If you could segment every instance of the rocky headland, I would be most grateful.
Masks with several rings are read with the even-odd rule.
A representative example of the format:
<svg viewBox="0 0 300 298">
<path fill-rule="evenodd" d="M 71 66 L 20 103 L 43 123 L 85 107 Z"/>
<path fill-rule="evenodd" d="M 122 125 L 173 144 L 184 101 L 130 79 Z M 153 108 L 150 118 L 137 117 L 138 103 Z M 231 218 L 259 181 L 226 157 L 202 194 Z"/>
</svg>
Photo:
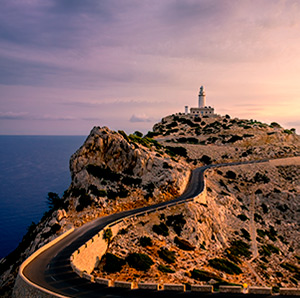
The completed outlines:
<svg viewBox="0 0 300 298">
<path fill-rule="evenodd" d="M 191 170 L 198 166 L 215 163 L 294 157 L 260 164 L 216 168 L 206 173 L 206 203 L 188 203 L 146 216 L 122 229 L 111 241 L 107 254 L 93 272 L 95 276 L 110 276 L 114 279 L 137 281 L 169 281 L 181 283 L 247 283 L 252 285 L 285 286 L 298 286 L 300 282 L 300 237 L 299 232 L 300 164 L 296 156 L 300 154 L 300 138 L 293 129 L 285 129 L 275 122 L 270 125 L 253 120 L 232 119 L 228 116 L 210 118 L 176 114 L 164 118 L 145 136 L 138 132 L 128 135 L 122 131 L 115 132 L 105 127 L 94 127 L 82 147 L 73 154 L 70 160 L 72 182 L 62 198 L 53 193 L 49 193 L 49 209 L 38 224 L 32 224 L 17 249 L 0 262 L 2 295 L 9 294 L 20 265 L 30 254 L 71 227 L 76 227 L 101 216 L 169 200 L 181 194 L 188 182 Z M 129 256 L 134 254 L 139 255 L 146 267 L 135 268 L 131 263 Z M 114 271 L 106 265 L 106 258 L 114 259 L 120 270 Z"/>
</svg>

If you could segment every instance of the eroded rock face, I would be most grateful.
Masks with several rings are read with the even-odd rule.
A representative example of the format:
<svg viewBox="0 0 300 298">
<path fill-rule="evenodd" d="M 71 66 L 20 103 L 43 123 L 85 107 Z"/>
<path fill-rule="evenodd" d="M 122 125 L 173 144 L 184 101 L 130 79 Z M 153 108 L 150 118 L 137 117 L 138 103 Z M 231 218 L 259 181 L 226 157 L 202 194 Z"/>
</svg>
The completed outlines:
<svg viewBox="0 0 300 298">
<path fill-rule="evenodd" d="M 136 186 L 146 191 L 150 183 L 151 184 L 150 195 L 152 197 L 167 193 L 178 194 L 183 191 L 188 181 L 190 171 L 185 162 L 173 160 L 161 150 L 157 150 L 154 146 L 148 148 L 128 139 L 122 134 L 112 131 L 106 127 L 94 127 L 84 144 L 71 158 L 70 163 L 70 168 L 72 176 L 72 187 L 79 189 L 87 189 L 92 185 L 107 192 L 118 189 L 121 183 L 129 192 L 132 185 L 126 181 L 132 179 L 139 179 Z M 102 174 L 97 176 L 94 172 L 89 170 L 90 166 L 94 167 L 95 171 L 100 170 Z"/>
</svg>

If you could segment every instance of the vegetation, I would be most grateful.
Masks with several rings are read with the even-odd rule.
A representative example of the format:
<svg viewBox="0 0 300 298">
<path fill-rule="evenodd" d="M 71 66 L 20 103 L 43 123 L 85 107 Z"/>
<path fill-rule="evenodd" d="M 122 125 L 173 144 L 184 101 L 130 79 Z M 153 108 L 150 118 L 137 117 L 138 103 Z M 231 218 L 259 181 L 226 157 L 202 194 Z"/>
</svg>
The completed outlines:
<svg viewBox="0 0 300 298">
<path fill-rule="evenodd" d="M 87 172 L 93 176 L 100 179 L 102 178 L 103 179 L 113 181 L 120 181 L 120 180 L 122 176 L 121 174 L 114 172 L 108 167 L 103 167 L 91 164 L 88 164 L 86 168 Z"/>
<path fill-rule="evenodd" d="M 212 163 L 211 157 L 207 156 L 208 155 L 203 155 L 200 159 L 201 162 L 207 165 L 208 165 Z"/>
<path fill-rule="evenodd" d="M 244 238 L 248 241 L 250 241 L 251 240 L 250 235 L 248 231 L 246 229 L 242 228 L 241 231 L 243 239 Z"/>
<path fill-rule="evenodd" d="M 249 218 L 244 214 L 240 214 L 236 217 L 243 221 L 249 220 Z"/>
<path fill-rule="evenodd" d="M 269 226 L 269 230 L 265 230 L 257 229 L 257 233 L 259 237 L 264 238 L 266 235 L 270 240 L 275 241 L 276 241 L 277 232 L 274 228 L 273 226 Z"/>
<path fill-rule="evenodd" d="M 176 236 L 174 240 L 174 242 L 180 249 L 188 251 L 194 250 L 195 248 L 190 242 L 184 239 L 179 238 Z"/>
<path fill-rule="evenodd" d="M 230 254 L 237 257 L 241 257 L 242 256 L 247 258 L 251 256 L 250 245 L 241 240 L 234 240 L 236 241 L 232 241 L 230 246 L 229 249 L 228 254 Z"/>
<path fill-rule="evenodd" d="M 161 248 L 158 252 L 159 257 L 165 261 L 166 262 L 170 264 L 175 263 L 176 259 L 175 253 L 176 252 L 170 251 L 166 248 Z"/>
<path fill-rule="evenodd" d="M 268 213 L 269 210 L 266 204 L 262 203 L 261 208 L 262 206 L 263 212 L 264 214 Z"/>
<path fill-rule="evenodd" d="M 186 223 L 186 221 L 183 215 L 184 214 L 178 214 L 176 215 L 171 215 L 167 217 L 166 225 L 167 223 L 167 225 L 172 227 L 177 235 L 180 236 L 181 233 L 183 228 Z"/>
<path fill-rule="evenodd" d="M 164 273 L 175 273 L 175 271 L 169 267 L 162 264 L 161 263 L 158 267 L 158 270 Z"/>
<path fill-rule="evenodd" d="M 84 192 L 79 198 L 78 203 L 79 203 L 76 207 L 76 211 L 79 212 L 83 210 L 85 208 L 91 205 L 93 202 L 92 198 L 84 191 Z"/>
<path fill-rule="evenodd" d="M 154 263 L 151 258 L 147 255 L 142 253 L 130 253 L 126 258 L 126 262 L 127 262 L 129 266 L 141 271 L 148 271 L 150 268 Z"/>
<path fill-rule="evenodd" d="M 218 258 L 214 258 L 214 259 L 209 260 L 209 265 L 214 268 L 221 271 L 225 272 L 232 275 L 237 274 L 241 274 L 242 272 L 242 270 L 235 264 L 225 259 Z"/>
<path fill-rule="evenodd" d="M 51 192 L 49 192 L 47 197 L 47 201 L 49 209 L 53 211 L 64 207 L 64 200 L 59 197 L 57 193 Z"/>
<path fill-rule="evenodd" d="M 154 232 L 160 235 L 167 236 L 169 235 L 169 230 L 166 224 L 162 222 L 158 226 L 157 224 L 153 225 L 152 229 L 153 231 Z"/>
<path fill-rule="evenodd" d="M 255 183 L 260 182 L 266 183 L 265 184 L 270 182 L 270 178 L 267 176 L 265 175 L 267 174 L 262 174 L 258 172 L 257 172 L 253 178 L 253 182 Z"/>
<path fill-rule="evenodd" d="M 109 228 L 108 228 L 104 230 L 103 233 L 103 239 L 109 244 L 111 241 L 112 235 L 113 237 L 112 230 Z"/>
<path fill-rule="evenodd" d="M 287 270 L 292 273 L 299 273 L 300 275 L 300 267 L 297 266 L 290 263 L 286 263 L 288 262 L 280 264 L 281 267 Z"/>
<path fill-rule="evenodd" d="M 187 152 L 186 148 L 179 146 L 176 147 L 166 146 L 166 153 L 170 155 L 170 156 L 174 156 L 178 155 L 183 157 L 187 157 Z"/>
<path fill-rule="evenodd" d="M 146 236 L 142 236 L 139 240 L 141 246 L 143 247 L 152 246 L 152 242 L 151 238 Z"/>
<path fill-rule="evenodd" d="M 99 197 L 105 197 L 107 196 L 107 192 L 104 190 L 99 190 L 97 187 L 97 186 L 91 184 L 89 187 L 89 190 L 91 193 L 92 194 Z"/>
<path fill-rule="evenodd" d="M 113 273 L 121 271 L 121 270 L 124 264 L 125 266 L 125 261 L 121 258 L 120 258 L 115 255 L 110 253 L 106 253 L 102 258 L 102 260 L 101 261 L 105 263 L 103 267 L 104 271 L 108 272 L 109 273 Z"/>
<path fill-rule="evenodd" d="M 191 273 L 191 277 L 197 280 L 201 281 L 205 281 L 207 282 L 211 280 L 212 279 L 218 281 L 222 281 L 222 279 L 217 275 L 213 273 L 207 271 L 195 269 L 194 269 L 189 273 Z"/>
<path fill-rule="evenodd" d="M 236 173 L 230 170 L 226 172 L 225 177 L 229 179 L 236 179 Z"/>
</svg>

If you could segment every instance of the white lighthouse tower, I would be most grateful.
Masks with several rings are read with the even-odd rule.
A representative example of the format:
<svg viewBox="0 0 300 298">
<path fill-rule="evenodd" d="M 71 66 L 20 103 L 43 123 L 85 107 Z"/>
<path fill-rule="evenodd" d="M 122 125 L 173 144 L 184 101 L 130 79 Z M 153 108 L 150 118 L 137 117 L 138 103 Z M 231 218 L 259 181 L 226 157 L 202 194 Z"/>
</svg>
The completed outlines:
<svg viewBox="0 0 300 298">
<path fill-rule="evenodd" d="M 204 108 L 206 105 L 206 96 L 205 91 L 203 86 L 201 86 L 200 89 L 198 99 L 199 97 L 199 102 L 198 107 L 200 108 Z"/>
<path fill-rule="evenodd" d="M 195 116 L 216 117 L 217 116 L 214 112 L 214 108 L 210 106 L 206 106 L 206 96 L 204 88 L 204 86 L 201 86 L 200 89 L 198 97 L 198 107 L 192 108 L 190 110 L 190 115 Z"/>
</svg>

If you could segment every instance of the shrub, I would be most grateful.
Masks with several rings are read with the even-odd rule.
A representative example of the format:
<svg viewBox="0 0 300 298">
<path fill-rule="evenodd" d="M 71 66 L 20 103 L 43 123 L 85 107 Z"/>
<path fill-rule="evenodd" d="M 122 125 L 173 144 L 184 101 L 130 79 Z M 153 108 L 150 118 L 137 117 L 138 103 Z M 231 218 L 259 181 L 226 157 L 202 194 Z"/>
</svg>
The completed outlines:
<svg viewBox="0 0 300 298">
<path fill-rule="evenodd" d="M 180 235 L 182 230 L 186 222 L 183 215 L 182 214 L 179 214 L 175 215 L 171 215 L 167 217 L 167 219 L 166 223 L 168 226 L 172 226 L 175 232 L 179 237 Z"/>
<path fill-rule="evenodd" d="M 91 205 L 93 202 L 92 198 L 87 194 L 86 193 L 82 195 L 81 195 L 78 201 L 79 203 L 76 207 L 76 211 L 79 212 L 83 210 L 85 208 Z"/>
<path fill-rule="evenodd" d="M 145 137 L 152 138 L 155 136 L 157 136 L 161 133 L 155 132 L 148 131 L 148 132 Z"/>
<path fill-rule="evenodd" d="M 158 270 L 164 273 L 175 273 L 175 271 L 169 267 L 161 264 L 158 266 Z"/>
<path fill-rule="evenodd" d="M 273 253 L 279 254 L 280 253 L 280 249 L 277 247 L 271 244 L 267 244 L 268 249 Z"/>
<path fill-rule="evenodd" d="M 167 236 L 169 235 L 169 230 L 166 224 L 164 223 L 160 223 L 159 225 L 155 224 L 152 228 L 153 232 L 154 232 L 160 235 Z"/>
<path fill-rule="evenodd" d="M 262 216 L 260 214 L 256 213 L 255 212 L 254 217 L 255 222 L 262 222 L 263 220 Z"/>
<path fill-rule="evenodd" d="M 107 168 L 104 168 L 100 166 L 89 164 L 86 168 L 87 172 L 93 176 L 100 179 L 102 178 L 106 180 L 115 181 L 120 181 L 120 180 L 122 176 L 121 174 L 113 172 L 110 168 L 106 167 Z"/>
<path fill-rule="evenodd" d="M 129 139 L 126 133 L 122 130 L 118 130 L 118 133 L 123 136 L 124 139 L 129 142 Z"/>
<path fill-rule="evenodd" d="M 143 133 L 139 132 L 141 131 L 136 131 L 132 134 L 136 135 L 134 136 L 143 137 Z"/>
<path fill-rule="evenodd" d="M 281 127 L 277 122 L 273 122 L 269 125 L 272 127 L 281 128 Z"/>
<path fill-rule="evenodd" d="M 199 142 L 197 138 L 192 137 L 188 137 L 187 140 L 188 143 L 193 144 L 198 144 L 198 142 Z"/>
<path fill-rule="evenodd" d="M 215 258 L 208 261 L 210 266 L 218 270 L 223 271 L 227 273 L 232 275 L 237 274 L 241 274 L 242 272 L 242 270 L 235 264 L 225 259 L 217 258 Z"/>
<path fill-rule="evenodd" d="M 230 253 L 235 256 L 239 256 L 250 257 L 251 255 L 250 249 L 250 245 L 241 240 L 236 240 L 231 242 L 231 246 L 229 248 Z"/>
<path fill-rule="evenodd" d="M 175 252 L 171 251 L 170 251 L 166 248 L 161 248 L 158 252 L 159 257 L 165 261 L 166 262 L 170 264 L 175 262 L 176 260 Z"/>
<path fill-rule="evenodd" d="M 47 200 L 48 206 L 50 210 L 55 210 L 59 209 L 63 207 L 64 203 L 63 199 L 60 198 L 57 193 L 52 192 L 48 192 L 48 195 Z"/>
<path fill-rule="evenodd" d="M 231 138 L 226 142 L 230 143 L 233 143 L 240 140 L 243 140 L 243 137 L 236 135 L 235 135 L 231 136 Z"/>
<path fill-rule="evenodd" d="M 180 249 L 190 251 L 195 249 L 195 247 L 188 241 L 184 239 L 179 238 L 176 236 L 174 240 L 174 242 Z"/>
<path fill-rule="evenodd" d="M 208 155 L 203 155 L 200 159 L 201 162 L 207 165 L 208 165 L 212 163 L 211 157 L 207 156 Z"/>
<path fill-rule="evenodd" d="M 236 179 L 236 173 L 230 170 L 226 172 L 225 177 L 229 179 Z"/>
<path fill-rule="evenodd" d="M 122 259 L 110 253 L 106 253 L 102 258 L 102 262 L 103 260 L 105 263 L 105 265 L 103 267 L 104 271 L 108 272 L 109 273 L 113 273 L 121 271 L 123 265 L 125 265 L 125 261 Z"/>
<path fill-rule="evenodd" d="M 163 168 L 166 169 L 172 169 L 173 167 L 166 162 L 163 162 Z"/>
<path fill-rule="evenodd" d="M 112 231 L 110 228 L 108 228 L 104 230 L 103 235 L 103 239 L 108 243 L 110 243 L 112 236 L 113 236 Z"/>
<path fill-rule="evenodd" d="M 249 220 L 249 218 L 244 214 L 240 214 L 236 217 L 243 221 Z"/>
<path fill-rule="evenodd" d="M 152 242 L 151 238 L 146 236 L 142 236 L 139 240 L 141 246 L 144 247 L 148 246 L 152 246 Z"/>
<path fill-rule="evenodd" d="M 187 152 L 186 148 L 179 146 L 176 147 L 166 146 L 166 148 L 170 153 L 171 151 L 174 155 L 178 155 L 183 157 L 187 157 Z"/>
<path fill-rule="evenodd" d="M 130 253 L 126 258 L 126 260 L 129 266 L 141 271 L 148 271 L 150 268 L 154 263 L 150 257 L 148 255 L 140 253 Z"/>
<path fill-rule="evenodd" d="M 265 183 L 265 184 L 270 182 L 270 178 L 264 174 L 262 174 L 258 172 L 257 172 L 253 178 L 253 179 L 255 183 L 257 182 L 261 182 Z"/>
<path fill-rule="evenodd" d="M 137 178 L 130 176 L 126 176 L 122 179 L 122 183 L 123 183 L 127 185 L 140 185 L 142 181 L 142 179 L 141 178 Z"/>
<path fill-rule="evenodd" d="M 272 254 L 272 253 L 268 248 L 267 246 L 262 246 L 260 250 L 259 251 L 260 254 L 264 256 L 269 256 L 269 258 Z"/>
<path fill-rule="evenodd" d="M 247 240 L 250 241 L 251 240 L 249 232 L 245 229 L 243 228 L 241 229 L 242 237 L 243 237 Z"/>
<path fill-rule="evenodd" d="M 262 203 L 261 208 L 262 206 L 263 212 L 264 214 L 268 213 L 268 208 L 266 204 Z"/>
<path fill-rule="evenodd" d="M 99 197 L 103 197 L 107 196 L 107 192 L 104 190 L 100 190 L 97 188 L 98 187 L 94 185 L 90 185 L 89 188 L 90 192 L 94 195 Z"/>
<path fill-rule="evenodd" d="M 290 263 L 284 263 L 280 264 L 281 267 L 293 273 L 300 273 L 300 267 L 297 266 Z"/>
<path fill-rule="evenodd" d="M 217 281 L 221 281 L 222 279 L 217 275 L 213 273 L 202 270 L 194 269 L 189 273 L 191 273 L 191 277 L 197 280 L 202 281 L 210 281 L 212 279 Z"/>
</svg>

